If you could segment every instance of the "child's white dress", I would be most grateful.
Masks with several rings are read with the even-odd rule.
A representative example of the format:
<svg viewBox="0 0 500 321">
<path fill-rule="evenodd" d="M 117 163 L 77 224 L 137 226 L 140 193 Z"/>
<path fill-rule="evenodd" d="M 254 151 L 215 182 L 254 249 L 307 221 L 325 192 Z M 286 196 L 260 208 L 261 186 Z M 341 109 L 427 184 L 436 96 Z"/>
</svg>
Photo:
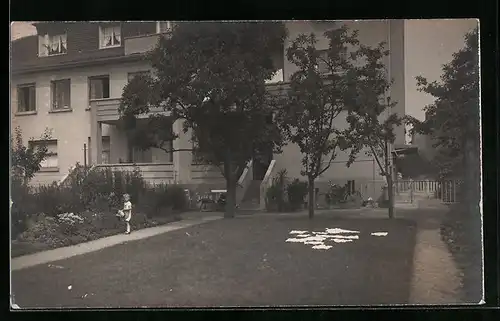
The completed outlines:
<svg viewBox="0 0 500 321">
<path fill-rule="evenodd" d="M 124 203 L 123 211 L 124 213 L 124 217 L 125 221 L 129 222 L 131 219 L 132 209 L 132 205 L 130 201 L 128 201 Z"/>
<path fill-rule="evenodd" d="M 130 223 L 132 212 L 132 205 L 130 201 L 128 201 L 124 203 L 123 211 L 124 215 L 124 219 L 127 225 L 126 233 L 129 234 L 130 232 Z"/>
</svg>

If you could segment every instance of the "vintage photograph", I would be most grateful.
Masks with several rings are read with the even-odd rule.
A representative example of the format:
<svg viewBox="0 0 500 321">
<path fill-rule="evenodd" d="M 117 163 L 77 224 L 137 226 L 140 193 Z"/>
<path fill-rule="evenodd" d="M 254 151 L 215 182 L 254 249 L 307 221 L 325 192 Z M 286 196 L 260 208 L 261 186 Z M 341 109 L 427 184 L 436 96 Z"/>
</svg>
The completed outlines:
<svg viewBox="0 0 500 321">
<path fill-rule="evenodd" d="M 482 201 L 479 19 L 391 19 L 335 21 L 19 21 L 11 23 L 10 70 L 10 201 L 11 309 L 110 308 L 359 306 L 481 304 L 484 300 Z"/>
</svg>

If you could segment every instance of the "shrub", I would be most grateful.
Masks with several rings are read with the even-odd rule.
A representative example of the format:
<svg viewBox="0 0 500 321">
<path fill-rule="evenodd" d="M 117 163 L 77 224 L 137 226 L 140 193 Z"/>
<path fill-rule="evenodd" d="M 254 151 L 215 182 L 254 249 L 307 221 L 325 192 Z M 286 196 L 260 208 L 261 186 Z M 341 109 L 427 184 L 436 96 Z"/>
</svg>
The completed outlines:
<svg viewBox="0 0 500 321">
<path fill-rule="evenodd" d="M 37 215 L 33 215 L 27 222 L 27 230 L 22 233 L 18 236 L 18 240 L 22 242 L 37 243 L 42 243 L 50 246 L 51 247 L 58 247 L 68 245 L 69 241 L 60 231 L 59 225 L 57 223 L 55 218 L 41 214 Z"/>
<path fill-rule="evenodd" d="M 286 191 L 287 189 L 288 200 L 290 204 L 290 209 L 293 210 L 301 209 L 304 203 L 304 199 L 307 194 L 307 190 L 308 186 L 307 182 L 302 182 L 298 180 L 300 179 L 294 179 L 287 187 Z"/>
<path fill-rule="evenodd" d="M 277 211 L 281 212 L 285 210 L 286 196 L 286 187 L 288 179 L 287 178 L 287 172 L 285 168 L 276 174 L 272 181 L 272 185 L 267 189 L 266 194 L 266 206 L 269 211 L 277 210 Z"/>
<path fill-rule="evenodd" d="M 134 167 L 134 169 L 131 173 L 127 173 L 126 178 L 126 185 L 125 190 L 131 197 L 131 201 L 134 203 L 138 203 L 140 194 L 146 189 L 146 184 L 142 176 L 139 168 L 138 167 Z"/>
<path fill-rule="evenodd" d="M 175 185 L 160 184 L 151 188 L 145 189 L 140 196 L 139 201 L 136 207 L 138 212 L 144 212 L 148 217 L 163 216 L 171 215 L 172 210 L 179 211 L 185 210 L 187 207 L 188 201 L 185 193 L 182 187 Z"/>
<path fill-rule="evenodd" d="M 31 192 L 29 187 L 25 184 L 20 181 L 14 181 L 13 179 L 11 186 L 11 193 L 12 205 L 10 210 L 11 216 L 11 237 L 14 239 L 27 228 L 26 223 L 29 216 L 36 213 L 38 209 L 34 199 L 34 196 Z"/>
<path fill-rule="evenodd" d="M 57 186 L 57 182 L 47 186 L 40 186 L 37 193 L 34 195 L 34 199 L 39 211 L 55 217 L 59 214 L 66 212 L 78 212 L 83 210 L 83 205 L 80 199 L 80 195 L 74 190 L 70 188 Z"/>
<path fill-rule="evenodd" d="M 168 205 L 169 207 L 170 205 L 173 210 L 181 211 L 186 209 L 188 204 L 188 202 L 186 194 L 184 190 L 181 186 L 177 185 L 172 185 L 167 188 Z"/>
<path fill-rule="evenodd" d="M 330 183 L 328 192 L 327 192 L 325 196 L 325 200 L 328 205 L 333 205 L 338 204 L 344 201 L 344 197 L 347 189 L 346 186 L 338 186 L 340 185 Z"/>
<path fill-rule="evenodd" d="M 170 199 L 168 195 L 168 185 L 163 183 L 153 187 L 154 199 L 154 204 L 157 210 L 171 206 L 170 205 Z"/>
<path fill-rule="evenodd" d="M 113 182 L 112 184 L 113 192 L 118 195 L 123 195 L 125 192 L 125 187 L 126 183 L 125 181 L 126 173 L 125 173 L 121 171 L 115 171 L 112 173 L 113 177 Z"/>
</svg>

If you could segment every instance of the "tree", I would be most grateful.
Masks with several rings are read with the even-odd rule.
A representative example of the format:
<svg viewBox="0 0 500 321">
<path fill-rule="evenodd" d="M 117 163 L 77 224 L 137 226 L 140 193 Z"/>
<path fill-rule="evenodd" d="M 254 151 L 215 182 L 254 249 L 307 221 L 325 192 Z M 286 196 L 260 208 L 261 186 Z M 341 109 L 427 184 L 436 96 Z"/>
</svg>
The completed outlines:
<svg viewBox="0 0 500 321">
<path fill-rule="evenodd" d="M 133 123 L 132 117 L 149 111 L 151 106 L 161 107 L 170 114 L 170 121 L 182 121 L 184 134 L 191 130 L 197 145 L 198 153 L 206 163 L 219 167 L 226 180 L 227 192 L 226 217 L 234 217 L 235 202 L 238 174 L 242 172 L 246 164 L 253 156 L 257 150 L 271 146 L 278 151 L 281 145 L 281 135 L 269 118 L 275 100 L 265 87 L 265 80 L 270 79 L 277 69 L 272 60 L 272 54 L 281 50 L 286 34 L 285 26 L 280 23 L 201 23 L 180 23 L 165 37 L 161 37 L 157 47 L 147 56 L 154 69 L 154 76 L 141 76 L 126 86 L 123 93 L 121 109 L 129 123 Z M 156 115 L 153 121 L 159 126 L 135 127 L 140 141 L 157 145 L 169 138 L 176 138 L 177 133 L 172 133 L 164 124 L 165 116 Z"/>
<path fill-rule="evenodd" d="M 464 200 L 469 208 L 469 213 L 473 214 L 478 212 L 478 202 L 480 198 L 480 145 L 479 132 L 480 128 L 479 103 L 479 77 L 478 32 L 477 28 L 466 34 L 464 38 L 465 42 L 464 47 L 453 55 L 452 61 L 442 66 L 443 72 L 440 81 L 430 82 L 423 77 L 417 77 L 419 90 L 435 97 L 435 102 L 425 107 L 426 119 L 422 122 L 412 118 L 408 120 L 414 127 L 414 131 L 430 135 L 438 152 L 434 160 L 440 169 L 441 178 L 454 177 L 464 177 Z"/>
<path fill-rule="evenodd" d="M 349 125 L 346 138 L 350 147 L 350 165 L 359 153 L 364 150 L 366 154 L 374 157 L 382 176 L 386 178 L 388 199 L 388 210 L 389 218 L 394 218 L 393 170 L 391 164 L 392 155 L 390 148 L 395 139 L 394 127 L 402 125 L 403 119 L 395 113 L 391 113 L 391 109 L 395 106 L 395 102 L 390 99 L 389 92 L 392 81 L 388 77 L 386 67 L 383 60 L 390 53 L 385 49 L 385 43 L 383 42 L 373 48 L 362 45 L 356 54 L 363 62 L 354 68 L 352 72 L 356 74 L 357 83 L 351 83 L 348 98 L 346 102 L 347 108 L 347 115 L 346 119 Z"/>
<path fill-rule="evenodd" d="M 317 40 L 314 34 L 298 36 L 287 50 L 286 54 L 288 59 L 299 68 L 291 77 L 288 95 L 284 100 L 283 106 L 279 119 L 279 123 L 288 140 L 298 145 L 303 156 L 302 161 L 303 169 L 300 173 L 308 178 L 308 204 L 309 218 L 313 219 L 315 206 L 314 193 L 315 179 L 328 169 L 335 158 L 337 149 L 345 150 L 347 147 L 345 138 L 346 134 L 338 125 L 337 119 L 345 109 L 346 96 L 350 94 L 349 90 L 356 81 L 357 48 L 359 44 L 357 37 L 358 31 L 349 32 L 346 26 L 341 26 L 327 31 L 324 35 L 329 41 L 328 50 L 320 51 L 316 48 Z"/>
<path fill-rule="evenodd" d="M 51 139 L 51 133 L 49 129 L 46 129 L 39 139 L 39 144 L 36 145 L 32 144 L 24 145 L 22 135 L 22 131 L 20 127 L 16 127 L 14 135 L 10 140 L 11 168 L 12 177 L 14 180 L 18 180 L 18 183 L 27 184 L 41 168 L 42 161 L 46 159 L 48 155 L 48 150 L 46 142 Z M 29 142 L 34 140 L 32 137 Z"/>
</svg>

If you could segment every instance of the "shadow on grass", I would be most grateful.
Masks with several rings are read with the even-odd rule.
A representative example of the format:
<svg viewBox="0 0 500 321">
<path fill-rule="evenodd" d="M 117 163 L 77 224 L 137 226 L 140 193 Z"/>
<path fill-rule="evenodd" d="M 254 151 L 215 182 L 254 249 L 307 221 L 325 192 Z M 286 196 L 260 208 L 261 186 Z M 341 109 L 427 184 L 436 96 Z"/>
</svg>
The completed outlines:
<svg viewBox="0 0 500 321">
<path fill-rule="evenodd" d="M 441 235 L 442 239 L 448 247 L 462 275 L 462 286 L 463 300 L 468 303 L 476 303 L 480 302 L 482 294 L 482 243 L 480 229 L 480 217 L 473 217 L 464 211 L 465 206 L 457 204 L 449 208 L 442 222 L 441 229 Z"/>
</svg>

